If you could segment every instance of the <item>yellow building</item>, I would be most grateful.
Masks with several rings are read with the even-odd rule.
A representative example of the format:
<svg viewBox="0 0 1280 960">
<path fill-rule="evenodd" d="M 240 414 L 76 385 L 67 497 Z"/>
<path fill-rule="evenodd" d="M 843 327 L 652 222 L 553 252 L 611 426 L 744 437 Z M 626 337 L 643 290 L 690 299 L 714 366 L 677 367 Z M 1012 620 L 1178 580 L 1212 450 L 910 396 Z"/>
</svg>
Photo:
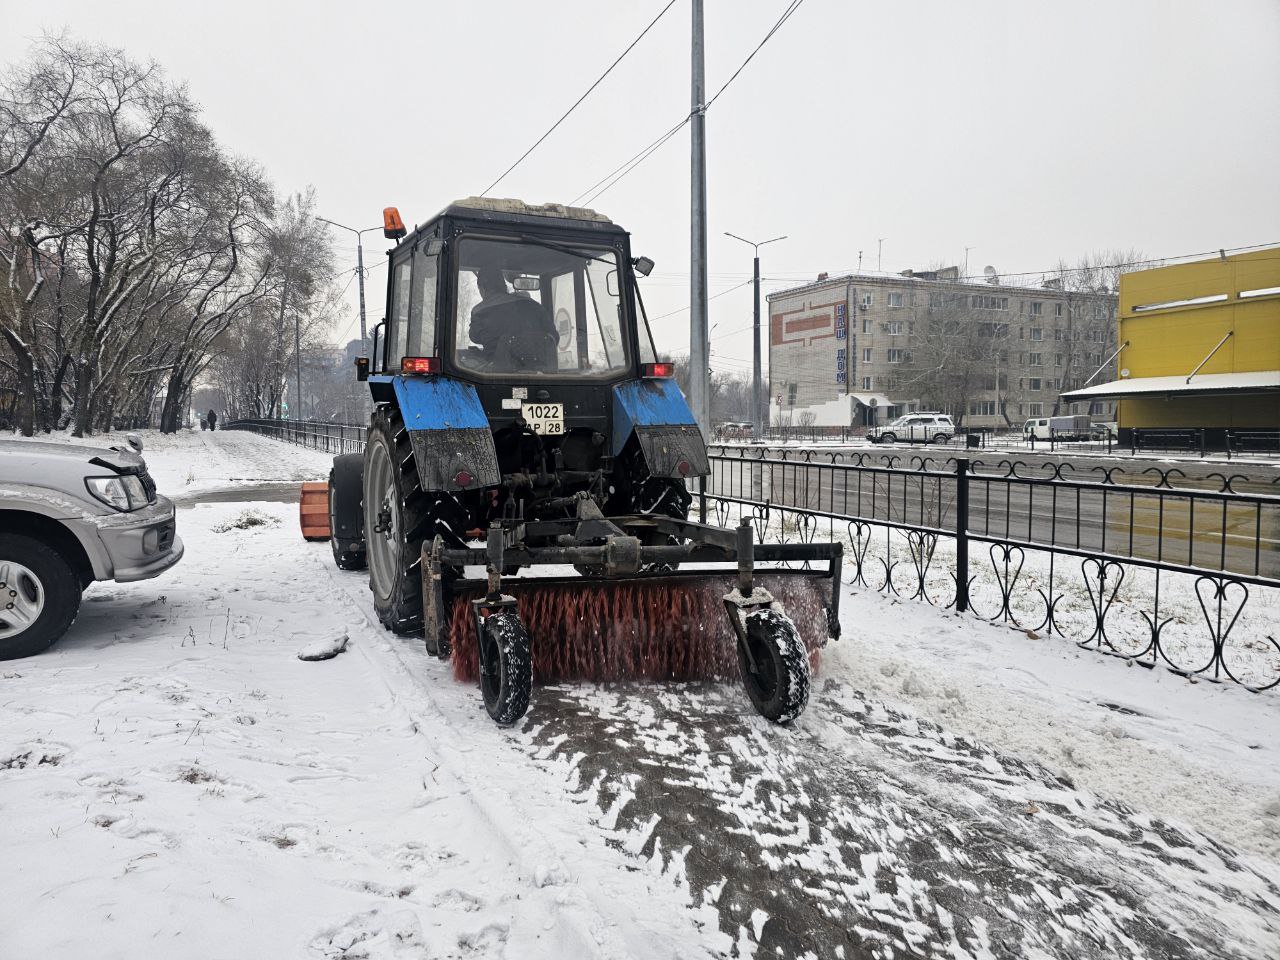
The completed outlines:
<svg viewBox="0 0 1280 960">
<path fill-rule="evenodd" d="M 1207 428 L 1219 430 L 1280 429 L 1280 246 L 1241 254 L 1123 274 L 1120 279 L 1117 344 L 1113 381 L 1086 386 L 1062 395 L 1065 402 L 1117 399 L 1118 428 Z"/>
</svg>

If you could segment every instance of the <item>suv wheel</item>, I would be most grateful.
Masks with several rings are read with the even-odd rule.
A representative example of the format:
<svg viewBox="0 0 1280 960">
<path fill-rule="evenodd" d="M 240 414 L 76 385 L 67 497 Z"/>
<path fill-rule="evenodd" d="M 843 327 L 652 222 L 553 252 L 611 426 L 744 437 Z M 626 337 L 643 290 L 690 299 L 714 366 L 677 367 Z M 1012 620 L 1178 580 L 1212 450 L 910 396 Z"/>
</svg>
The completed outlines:
<svg viewBox="0 0 1280 960">
<path fill-rule="evenodd" d="M 939 444 L 945 444 L 950 441 L 951 437 L 943 433 L 938 433 L 933 438 L 933 442 Z"/>
<path fill-rule="evenodd" d="M 897 439 L 896 433 L 891 432 L 885 432 L 880 435 L 880 442 L 885 443 L 895 443 Z"/>
<path fill-rule="evenodd" d="M 44 650 L 65 633 L 75 619 L 81 598 L 80 582 L 71 565 L 57 552 L 41 541 L 24 535 L 0 534 L 0 661 L 34 655 Z"/>
</svg>

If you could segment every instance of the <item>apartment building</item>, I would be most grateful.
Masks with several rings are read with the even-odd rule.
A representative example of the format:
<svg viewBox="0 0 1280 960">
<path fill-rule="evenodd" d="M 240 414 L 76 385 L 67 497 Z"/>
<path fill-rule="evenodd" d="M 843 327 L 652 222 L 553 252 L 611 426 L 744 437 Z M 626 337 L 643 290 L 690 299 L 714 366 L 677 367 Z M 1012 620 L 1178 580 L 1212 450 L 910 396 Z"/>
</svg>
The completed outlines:
<svg viewBox="0 0 1280 960">
<path fill-rule="evenodd" d="M 775 422 L 791 423 L 806 409 L 849 395 L 852 425 L 871 425 L 917 409 L 940 409 L 967 427 L 997 429 L 1020 425 L 1026 418 L 1064 413 L 1089 413 L 1099 420 L 1112 420 L 1113 401 L 1103 399 L 1068 405 L 1058 395 L 1088 382 L 1115 357 L 1116 295 L 1108 291 L 1067 290 L 1058 278 L 1023 287 L 994 276 L 976 283 L 961 279 L 958 267 L 934 271 L 906 271 L 900 274 L 862 273 L 819 279 L 768 295 L 770 399 Z"/>
</svg>

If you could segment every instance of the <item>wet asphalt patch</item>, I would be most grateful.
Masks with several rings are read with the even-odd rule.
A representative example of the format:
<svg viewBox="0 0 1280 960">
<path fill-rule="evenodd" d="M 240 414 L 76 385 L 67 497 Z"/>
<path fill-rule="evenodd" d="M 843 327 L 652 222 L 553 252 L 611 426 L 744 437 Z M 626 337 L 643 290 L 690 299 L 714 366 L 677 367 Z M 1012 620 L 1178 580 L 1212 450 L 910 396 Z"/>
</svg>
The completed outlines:
<svg viewBox="0 0 1280 960">
<path fill-rule="evenodd" d="M 687 891 L 692 905 L 715 919 L 737 956 L 864 958 L 914 957 L 1273 958 L 1280 940 L 1280 868 L 1239 853 L 1194 830 L 1161 822 L 1083 790 L 1041 765 L 1010 757 L 870 700 L 841 682 L 823 681 L 804 718 L 792 729 L 775 728 L 754 715 L 737 689 L 726 685 L 543 687 L 524 726 L 527 748 L 537 763 L 563 776 L 570 799 L 587 805 L 609 842 Z"/>
</svg>

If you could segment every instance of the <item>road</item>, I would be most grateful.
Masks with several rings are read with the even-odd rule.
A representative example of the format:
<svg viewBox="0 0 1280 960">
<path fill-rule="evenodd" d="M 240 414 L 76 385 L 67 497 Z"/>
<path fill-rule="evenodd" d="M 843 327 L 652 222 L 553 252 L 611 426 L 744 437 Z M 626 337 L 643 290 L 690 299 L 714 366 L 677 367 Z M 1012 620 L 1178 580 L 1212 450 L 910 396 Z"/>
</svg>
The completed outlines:
<svg viewBox="0 0 1280 960">
<path fill-rule="evenodd" d="M 1105 458 L 1024 457 L 1016 464 L 1017 477 L 1044 480 L 1054 477 L 1094 485 L 1110 474 L 1115 486 L 1066 486 L 1005 480 L 1013 461 L 974 457 L 969 499 L 969 532 L 973 535 L 1020 540 L 1268 578 L 1280 578 L 1280 472 L 1272 467 L 1251 463 L 1247 478 L 1232 479 L 1232 490 L 1260 499 L 1232 501 L 1187 496 L 1182 491 L 1222 491 L 1225 464 L 1151 462 Z M 957 493 L 951 452 L 922 448 L 896 448 L 883 451 L 814 451 L 811 462 L 797 462 L 797 451 L 787 450 L 789 463 L 754 464 L 733 454 L 713 461 L 711 491 L 729 496 L 874 521 L 954 529 Z M 863 454 L 865 467 L 897 467 L 894 472 L 847 468 L 837 464 L 854 460 L 854 452 Z M 1167 474 L 1170 487 L 1157 487 Z M 930 475 L 913 472 L 922 466 Z"/>
</svg>

